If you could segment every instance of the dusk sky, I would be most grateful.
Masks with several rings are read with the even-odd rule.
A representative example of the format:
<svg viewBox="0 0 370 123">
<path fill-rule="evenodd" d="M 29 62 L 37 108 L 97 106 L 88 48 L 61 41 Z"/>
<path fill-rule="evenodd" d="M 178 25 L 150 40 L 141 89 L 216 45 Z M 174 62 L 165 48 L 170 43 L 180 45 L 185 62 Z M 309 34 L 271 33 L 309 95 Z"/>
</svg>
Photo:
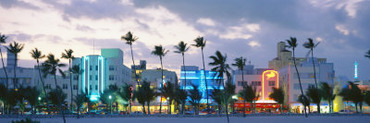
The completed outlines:
<svg viewBox="0 0 370 123">
<path fill-rule="evenodd" d="M 164 58 L 164 68 L 178 72 L 181 64 L 181 55 L 174 53 L 174 45 L 181 41 L 191 44 L 196 37 L 203 36 L 208 41 L 205 49 L 206 63 L 210 62 L 208 56 L 214 55 L 215 51 L 219 50 L 228 57 L 228 63 L 232 63 L 234 58 L 244 56 L 259 68 L 268 66 L 268 61 L 276 57 L 276 44 L 280 41 L 284 41 L 292 36 L 297 37 L 299 45 L 297 52 L 297 57 L 304 57 L 308 51 L 302 45 L 309 37 L 321 42 L 315 50 L 315 56 L 327 58 L 328 62 L 333 62 L 337 76 L 344 75 L 351 79 L 353 75 L 353 64 L 356 59 L 359 64 L 359 79 L 370 80 L 370 59 L 363 57 L 370 48 L 370 0 L 181 0 L 56 0 L 0 0 L 0 33 L 9 36 L 7 42 L 17 41 L 25 44 L 25 48 L 20 54 L 20 66 L 31 67 L 36 63 L 28 53 L 37 46 L 44 54 L 52 53 L 60 57 L 64 49 L 73 49 L 76 57 L 100 53 L 100 48 L 121 48 L 124 52 L 124 64 L 128 66 L 132 64 L 129 47 L 120 37 L 130 31 L 140 39 L 133 44 L 136 62 L 138 64 L 140 60 L 147 60 L 148 68 L 160 67 L 159 57 L 150 54 L 155 45 L 162 45 L 171 51 Z M 186 54 L 186 64 L 201 66 L 201 58 L 200 49 L 193 47 Z"/>
</svg>

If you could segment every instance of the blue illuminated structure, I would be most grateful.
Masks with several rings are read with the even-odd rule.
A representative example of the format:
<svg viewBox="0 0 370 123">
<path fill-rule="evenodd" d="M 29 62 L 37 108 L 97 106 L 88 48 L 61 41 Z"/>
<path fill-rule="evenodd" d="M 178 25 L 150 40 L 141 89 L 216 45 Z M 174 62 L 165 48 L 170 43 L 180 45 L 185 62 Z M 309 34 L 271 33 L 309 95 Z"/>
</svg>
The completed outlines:
<svg viewBox="0 0 370 123">
<path fill-rule="evenodd" d="M 354 66 L 354 79 L 357 80 L 358 78 L 358 65 L 357 61 L 355 61 Z"/>
<path fill-rule="evenodd" d="M 206 92 L 205 75 L 206 75 L 207 82 L 208 88 L 208 94 L 211 95 L 211 90 L 212 90 L 219 87 L 219 83 L 224 80 L 220 77 L 216 77 L 218 76 L 218 72 L 210 71 L 199 70 L 199 68 L 195 66 L 186 66 L 181 68 L 181 73 L 180 82 L 181 88 L 186 88 L 184 89 L 189 90 L 193 89 L 192 84 L 199 86 L 199 90 L 202 94 L 202 98 L 200 102 L 202 103 L 206 103 L 207 99 Z M 214 101 L 211 99 L 209 99 L 209 102 L 211 103 Z M 223 85 L 220 85 L 220 89 L 223 89 Z M 185 73 L 186 75 L 186 87 L 185 84 Z M 209 98 L 211 98 L 210 95 Z"/>
</svg>

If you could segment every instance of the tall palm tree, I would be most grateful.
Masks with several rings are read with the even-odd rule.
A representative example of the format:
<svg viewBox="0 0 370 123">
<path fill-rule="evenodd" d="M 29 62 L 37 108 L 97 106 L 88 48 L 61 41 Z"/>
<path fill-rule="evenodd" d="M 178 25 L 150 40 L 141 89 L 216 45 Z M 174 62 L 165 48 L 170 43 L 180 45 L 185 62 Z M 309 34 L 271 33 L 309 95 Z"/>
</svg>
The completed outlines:
<svg viewBox="0 0 370 123">
<path fill-rule="evenodd" d="M 215 56 L 211 56 L 208 58 L 210 58 L 214 61 L 208 64 L 212 66 L 216 66 L 210 70 L 215 71 L 219 72 L 218 73 L 218 77 L 223 78 L 226 73 L 227 79 L 227 81 L 229 81 L 231 80 L 231 76 L 229 72 L 230 68 L 231 69 L 229 65 L 226 63 L 227 59 L 227 55 L 226 54 L 223 56 L 220 51 L 216 51 Z M 225 103 L 225 107 L 226 111 L 227 121 L 229 123 L 228 109 L 227 102 L 228 102 L 226 96 L 227 98 L 226 92 L 224 92 L 225 99 L 224 97 Z M 225 87 L 224 81 L 222 78 L 219 83 L 219 88 L 221 85 L 221 84 Z"/>
<path fill-rule="evenodd" d="M 209 104 L 208 99 L 209 101 L 208 87 L 206 71 L 205 65 L 204 54 L 204 47 L 206 46 L 206 42 L 208 42 L 202 37 L 198 36 L 195 40 L 194 38 L 195 44 L 193 44 L 191 45 L 201 49 L 202 57 L 203 68 L 204 74 L 204 78 L 206 89 L 206 95 L 207 101 L 206 99 L 207 108 L 209 108 Z"/>
<path fill-rule="evenodd" d="M 42 86 L 43 93 L 45 94 L 46 98 L 45 98 L 47 103 L 48 103 L 47 92 L 46 94 L 45 84 L 42 77 L 41 71 L 40 62 L 39 60 L 45 57 L 45 55 L 43 55 L 41 51 L 40 51 L 36 48 L 30 52 L 31 55 L 33 59 L 35 59 L 37 62 L 37 67 L 39 75 L 39 76 Z M 49 111 L 47 112 L 51 113 Z M 47 109 L 49 110 L 49 108 Z"/>
<path fill-rule="evenodd" d="M 229 111 L 228 109 L 228 105 L 230 101 L 232 106 L 233 106 L 233 102 L 235 101 L 232 101 L 232 97 L 235 93 L 235 90 L 236 86 L 231 82 L 233 81 L 227 81 L 225 85 L 224 92 L 226 94 L 222 94 L 225 96 L 226 101 L 225 102 L 226 111 L 227 115 Z"/>
<path fill-rule="evenodd" d="M 130 45 L 131 56 L 134 68 L 133 66 L 133 70 L 135 75 L 135 80 L 139 86 L 140 84 L 138 78 L 138 74 L 137 76 L 135 65 L 133 52 L 132 45 L 138 38 L 138 37 L 131 35 L 133 34 L 129 31 L 128 33 L 123 36 L 121 36 L 121 40 L 125 40 L 126 42 L 126 44 Z"/>
<path fill-rule="evenodd" d="M 89 101 L 88 95 L 86 93 L 82 93 L 80 94 L 76 94 L 74 101 L 76 105 L 77 109 L 77 118 L 79 118 L 80 109 L 83 105 L 85 103 Z"/>
<path fill-rule="evenodd" d="M 342 96 L 344 100 L 351 101 L 355 104 L 357 114 L 359 112 L 358 110 L 358 106 L 360 106 L 359 109 L 360 107 L 360 112 L 362 112 L 362 103 L 364 100 L 365 99 L 363 94 L 362 92 L 357 85 L 352 82 L 349 82 L 349 85 L 345 88 L 343 88 L 339 94 L 341 96 Z"/>
<path fill-rule="evenodd" d="M 181 104 L 181 114 L 184 114 L 185 107 L 187 96 L 188 98 L 188 94 L 186 90 L 184 89 L 180 89 L 182 88 L 178 85 L 176 85 L 175 88 L 175 101 L 179 104 Z"/>
<path fill-rule="evenodd" d="M 137 88 L 134 92 L 134 99 L 136 99 L 138 103 L 142 105 L 143 113 L 146 114 L 145 108 L 146 96 L 147 96 L 146 94 L 143 86 L 139 86 L 138 89 Z"/>
<path fill-rule="evenodd" d="M 295 49 L 298 45 L 297 40 L 295 37 L 290 37 L 290 41 L 289 39 L 287 40 L 286 40 L 288 44 L 287 48 L 288 46 L 288 48 L 292 48 L 293 57 L 293 61 L 297 75 L 298 81 L 299 81 L 300 89 L 302 97 L 307 97 L 304 94 L 302 85 L 300 75 L 297 67 L 295 53 Z M 304 107 L 304 112 L 306 118 L 307 116 L 306 107 L 305 109 Z"/>
<path fill-rule="evenodd" d="M 242 80 L 244 84 L 244 67 L 246 64 L 246 59 L 242 57 L 239 58 L 235 58 L 234 61 L 236 62 L 232 64 L 232 65 L 237 67 L 239 71 L 240 70 L 242 73 Z"/>
<path fill-rule="evenodd" d="M 306 48 L 309 49 L 311 53 L 311 57 L 313 66 L 314 76 L 315 83 L 315 87 L 318 88 L 316 73 L 316 70 L 314 58 L 314 48 L 316 48 L 319 43 L 314 43 L 312 38 L 308 38 L 308 42 L 306 42 L 302 45 Z"/>
<path fill-rule="evenodd" d="M 161 95 L 167 99 L 168 99 L 168 111 L 170 115 L 171 113 L 171 106 L 172 102 L 174 99 L 175 95 L 174 84 L 173 84 L 170 82 L 166 82 L 162 88 L 160 90 Z"/>
<path fill-rule="evenodd" d="M 36 112 L 35 106 L 38 105 L 39 101 L 38 102 L 38 98 L 40 95 L 41 94 L 37 87 L 29 87 L 25 88 L 26 91 L 25 96 L 24 98 L 28 101 L 32 108 L 32 114 L 35 114 Z"/>
<path fill-rule="evenodd" d="M 73 95 L 72 80 L 72 75 L 71 66 L 72 68 L 71 63 L 73 58 L 74 60 L 73 51 L 72 49 L 65 49 L 65 51 L 66 52 L 62 53 L 62 57 L 60 58 L 68 59 L 68 67 L 69 71 L 68 69 L 69 73 L 70 85 L 71 97 L 70 106 L 70 110 L 72 110 L 72 106 L 73 104 L 71 103 L 75 102 L 73 100 Z"/>
<path fill-rule="evenodd" d="M 189 90 L 189 102 L 192 106 L 196 115 L 200 114 L 199 113 L 200 100 L 202 99 L 202 95 L 200 91 L 199 90 L 199 86 L 192 84 L 192 86 L 191 84 L 192 88 L 193 89 Z"/>
<path fill-rule="evenodd" d="M 76 77 L 77 83 L 76 87 L 77 85 L 76 89 L 77 88 L 76 96 L 77 95 L 79 94 L 79 77 L 83 72 L 84 71 L 81 67 L 80 69 L 80 65 L 73 65 L 71 69 L 72 74 L 76 74 L 77 76 Z"/>
<path fill-rule="evenodd" d="M 59 93 L 58 91 L 59 88 L 61 92 L 62 90 L 57 84 L 57 79 L 56 77 L 57 73 L 60 73 L 64 79 L 65 75 L 61 69 L 61 67 L 65 67 L 67 65 L 60 63 L 59 64 L 60 60 L 56 58 L 55 57 L 53 54 L 49 54 L 47 57 L 47 60 L 43 63 L 42 64 L 42 71 L 45 77 L 50 74 L 54 76 L 55 87 L 54 91 Z M 60 97 L 49 97 L 47 98 L 51 99 L 55 98 L 59 100 L 61 104 L 63 103 L 65 99 L 64 100 L 63 94 L 58 94 L 53 96 L 62 96 Z M 62 113 L 64 123 L 66 122 L 65 119 L 64 111 L 62 106 L 60 104 L 60 110 Z M 51 95 L 49 91 L 49 96 Z M 51 93 L 53 91 L 52 89 Z M 51 101 L 53 102 L 52 99 Z"/>
<path fill-rule="evenodd" d="M 16 69 L 18 57 L 18 53 L 19 53 L 23 50 L 24 46 L 24 44 L 20 44 L 16 42 L 14 42 L 10 44 L 9 47 L 7 47 L 8 52 L 12 53 L 13 55 L 14 53 L 14 57 L 15 57 L 13 69 L 14 69 L 14 77 L 13 79 L 14 89 L 17 88 L 18 82 L 17 83 L 16 73 Z"/>
<path fill-rule="evenodd" d="M 272 93 L 268 96 L 277 102 L 280 106 L 280 110 L 279 108 L 281 115 L 283 112 L 282 107 L 284 103 L 285 95 L 284 97 L 284 92 L 282 88 L 278 88 L 272 87 L 273 90 Z"/>
<path fill-rule="evenodd" d="M 321 91 L 317 88 L 313 86 L 309 86 L 306 93 L 310 100 L 317 105 L 317 110 L 320 115 L 320 103 L 322 98 L 320 92 Z"/>
<path fill-rule="evenodd" d="M 8 76 L 7 71 L 5 66 L 3 57 L 1 49 L 1 44 L 5 44 L 6 42 L 7 37 L 4 35 L 0 33 L 0 52 L 2 64 L 6 79 L 6 87 L 7 89 L 9 85 L 8 80 L 9 82 L 8 78 L 9 80 Z"/>
<path fill-rule="evenodd" d="M 152 54 L 158 56 L 160 58 L 161 66 L 161 76 L 162 74 L 161 79 L 163 81 L 161 81 L 161 85 L 163 85 L 162 83 L 164 83 L 163 69 L 163 65 L 162 58 L 170 51 L 165 49 L 161 46 L 163 45 L 158 45 L 160 46 L 155 46 L 155 48 L 152 52 Z M 162 95 L 160 101 L 160 107 L 159 112 L 161 115 L 162 103 Z"/>
<path fill-rule="evenodd" d="M 186 43 L 185 43 L 182 41 L 177 44 L 179 45 L 174 46 L 176 50 L 176 51 L 173 52 L 178 53 L 182 55 L 183 68 L 185 72 L 184 73 L 184 78 L 185 76 L 184 82 L 185 80 L 184 85 L 185 85 L 184 87 L 186 88 L 186 83 L 187 85 L 186 80 L 186 76 L 185 61 L 184 56 L 186 51 L 188 51 L 190 47 L 186 45 L 188 44 Z"/>
<path fill-rule="evenodd" d="M 239 96 L 243 99 L 244 103 L 244 113 L 245 115 L 246 107 L 246 102 L 250 102 L 250 110 L 252 114 L 253 112 L 253 101 L 257 99 L 259 97 L 257 93 L 256 88 L 251 86 L 252 85 L 244 85 L 242 90 L 240 90 L 238 94 L 239 94 Z"/>
<path fill-rule="evenodd" d="M 320 89 L 323 100 L 324 100 L 328 101 L 329 107 L 329 111 L 331 114 L 333 106 L 333 104 L 332 103 L 336 96 L 337 95 L 333 93 L 333 87 L 332 87 L 327 83 L 323 82 L 322 84 L 321 82 L 321 87 Z"/>
</svg>

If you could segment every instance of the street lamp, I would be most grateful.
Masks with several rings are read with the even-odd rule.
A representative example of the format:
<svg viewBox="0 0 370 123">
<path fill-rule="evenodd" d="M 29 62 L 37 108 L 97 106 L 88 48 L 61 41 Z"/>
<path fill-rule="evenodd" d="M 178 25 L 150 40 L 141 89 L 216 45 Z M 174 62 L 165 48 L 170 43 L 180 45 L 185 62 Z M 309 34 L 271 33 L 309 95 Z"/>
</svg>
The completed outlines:
<svg viewBox="0 0 370 123">
<path fill-rule="evenodd" d="M 41 97 L 38 97 L 38 100 L 41 101 Z"/>
<path fill-rule="evenodd" d="M 111 101 L 112 97 L 113 96 L 109 95 L 110 105 L 110 112 L 112 115 L 112 99 Z"/>
</svg>

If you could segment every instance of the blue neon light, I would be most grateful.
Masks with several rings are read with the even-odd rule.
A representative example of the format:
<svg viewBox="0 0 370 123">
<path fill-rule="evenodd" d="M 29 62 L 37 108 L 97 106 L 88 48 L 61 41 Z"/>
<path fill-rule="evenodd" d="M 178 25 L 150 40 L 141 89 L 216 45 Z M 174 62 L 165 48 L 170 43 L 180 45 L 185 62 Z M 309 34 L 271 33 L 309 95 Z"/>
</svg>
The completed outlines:
<svg viewBox="0 0 370 123">
<path fill-rule="evenodd" d="M 354 79 L 358 79 L 358 65 L 357 61 L 355 61 L 354 66 Z"/>
</svg>

